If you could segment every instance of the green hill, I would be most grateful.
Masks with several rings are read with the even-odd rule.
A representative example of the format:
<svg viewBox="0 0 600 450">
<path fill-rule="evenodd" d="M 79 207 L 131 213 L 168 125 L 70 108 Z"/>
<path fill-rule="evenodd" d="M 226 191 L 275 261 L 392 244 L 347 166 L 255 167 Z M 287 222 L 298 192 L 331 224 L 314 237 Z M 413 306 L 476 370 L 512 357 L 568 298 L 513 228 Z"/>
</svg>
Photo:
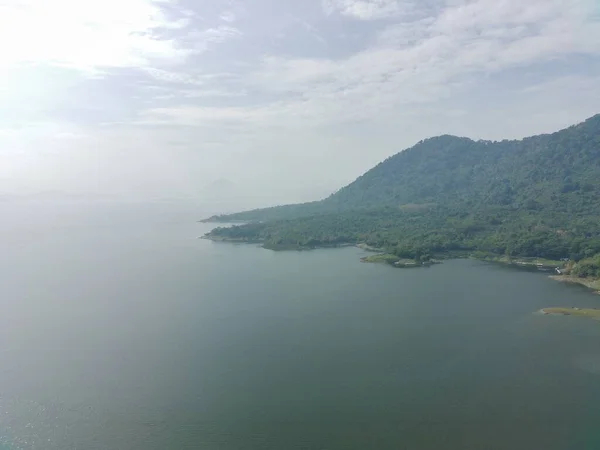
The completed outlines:
<svg viewBox="0 0 600 450">
<path fill-rule="evenodd" d="M 451 136 L 442 136 L 428 139 L 385 160 L 350 184 L 324 200 L 309 203 L 262 209 L 211 218 L 215 221 L 257 221 L 261 223 L 227 229 L 218 228 L 208 236 L 228 238 L 235 234 L 239 240 L 259 240 L 274 248 L 299 248 L 362 242 L 386 248 L 398 254 L 435 253 L 476 250 L 494 253 L 555 258 L 594 254 L 600 233 L 600 114 L 582 123 L 552 134 L 536 136 L 521 140 L 479 141 Z"/>
<path fill-rule="evenodd" d="M 369 207 L 386 206 L 413 207 L 417 205 L 450 204 L 474 208 L 496 205 L 532 209 L 550 206 L 565 211 L 582 212 L 599 211 L 600 203 L 596 200 L 600 190 L 600 114 L 580 124 L 552 134 L 531 137 L 521 140 L 507 140 L 498 142 L 478 141 L 446 135 L 425 140 L 385 160 L 350 184 L 322 201 L 260 209 L 212 218 L 216 221 L 247 221 L 281 219 Z"/>
</svg>

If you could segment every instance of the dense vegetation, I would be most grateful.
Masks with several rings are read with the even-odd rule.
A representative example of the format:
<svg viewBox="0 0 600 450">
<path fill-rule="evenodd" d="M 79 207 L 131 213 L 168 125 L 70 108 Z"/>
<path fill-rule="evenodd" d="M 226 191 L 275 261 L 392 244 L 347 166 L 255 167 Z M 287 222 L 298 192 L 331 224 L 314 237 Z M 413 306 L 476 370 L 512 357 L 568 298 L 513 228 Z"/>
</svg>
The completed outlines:
<svg viewBox="0 0 600 450">
<path fill-rule="evenodd" d="M 243 226 L 215 229 L 209 236 L 237 240 L 260 241 L 270 248 L 309 248 L 363 242 L 404 258 L 420 258 L 424 256 L 477 251 L 500 255 L 582 260 L 580 273 L 600 275 L 600 258 L 593 257 L 600 252 L 600 114 L 583 123 L 552 134 L 511 141 L 493 142 L 446 136 L 429 139 L 389 158 L 328 198 L 318 202 L 263 209 L 212 218 L 216 221 L 242 220 L 254 222 Z"/>
<path fill-rule="evenodd" d="M 592 258 L 586 258 L 579 261 L 574 265 L 572 270 L 572 274 L 581 277 L 585 277 L 600 278 L 600 254 L 598 254 Z"/>
</svg>

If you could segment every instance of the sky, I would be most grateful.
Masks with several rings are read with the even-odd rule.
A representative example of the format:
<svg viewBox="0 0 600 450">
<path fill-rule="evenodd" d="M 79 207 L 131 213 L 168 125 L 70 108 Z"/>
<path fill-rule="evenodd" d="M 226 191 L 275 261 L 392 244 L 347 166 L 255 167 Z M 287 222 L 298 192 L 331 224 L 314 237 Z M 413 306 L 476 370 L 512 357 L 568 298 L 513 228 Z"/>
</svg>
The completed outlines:
<svg viewBox="0 0 600 450">
<path fill-rule="evenodd" d="M 348 183 L 380 161 L 428 137 L 443 134 L 498 140 L 555 131 L 600 113 L 600 0 L 46 0 L 0 0 L 0 195 L 68 195 L 130 199 L 181 198 L 202 199 L 235 198 L 241 204 L 252 207 L 319 199 Z"/>
</svg>

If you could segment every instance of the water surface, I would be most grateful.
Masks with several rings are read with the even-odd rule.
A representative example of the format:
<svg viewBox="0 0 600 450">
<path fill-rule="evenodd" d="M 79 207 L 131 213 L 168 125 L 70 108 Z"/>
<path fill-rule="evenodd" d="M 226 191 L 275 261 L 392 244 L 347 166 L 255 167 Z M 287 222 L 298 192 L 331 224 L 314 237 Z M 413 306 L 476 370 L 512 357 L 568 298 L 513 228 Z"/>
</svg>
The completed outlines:
<svg viewBox="0 0 600 450">
<path fill-rule="evenodd" d="M 271 252 L 254 246 L 213 243 L 196 238 L 209 228 L 194 222 L 203 211 L 155 205 L 81 207 L 39 211 L 3 205 L 0 232 L 0 449 L 128 449 L 135 450 L 198 449 L 216 450 L 379 449 L 600 449 L 600 323 L 577 318 L 537 316 L 531 313 L 545 306 L 600 307 L 600 298 L 585 290 L 550 281 L 545 274 L 524 272 L 469 260 L 453 261 L 427 269 L 405 270 L 359 263 L 362 250 L 352 248 L 306 252 Z"/>
</svg>

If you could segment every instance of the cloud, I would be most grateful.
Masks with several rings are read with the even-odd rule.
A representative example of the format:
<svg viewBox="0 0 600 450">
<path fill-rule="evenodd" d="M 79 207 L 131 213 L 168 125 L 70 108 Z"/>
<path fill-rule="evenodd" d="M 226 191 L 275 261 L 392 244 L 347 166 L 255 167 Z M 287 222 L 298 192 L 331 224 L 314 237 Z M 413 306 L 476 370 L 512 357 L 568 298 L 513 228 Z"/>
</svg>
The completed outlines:
<svg viewBox="0 0 600 450">
<path fill-rule="evenodd" d="M 175 74 L 151 71 L 157 79 L 193 84 L 199 88 L 179 92 L 180 104 L 150 108 L 141 112 L 136 123 L 193 126 L 202 121 L 230 127 L 232 123 L 267 129 L 274 126 L 290 128 L 332 126 L 359 121 L 375 121 L 394 114 L 402 114 L 410 108 L 414 113 L 428 110 L 428 105 L 446 101 L 454 95 L 468 92 L 469 86 L 482 75 L 486 77 L 525 65 L 539 65 L 575 55 L 596 55 L 600 53 L 600 29 L 590 13 L 591 4 L 584 0 L 534 0 L 524 3 L 519 0 L 453 0 L 436 9 L 422 3 L 421 16 L 394 22 L 378 29 L 369 45 L 345 58 L 304 58 L 270 55 L 264 56 L 241 73 L 228 75 L 227 89 L 223 83 L 225 78 L 198 78 L 189 74 Z M 343 12 L 365 12 L 396 11 L 394 2 L 361 2 L 340 1 L 329 4 Z M 201 99 L 213 96 L 236 98 L 245 103 L 228 102 L 222 105 L 190 104 L 189 99 Z M 215 29 L 214 39 L 237 36 L 237 30 L 224 27 Z"/>
<path fill-rule="evenodd" d="M 589 1 L 533 0 L 526 2 L 519 0 L 477 0 L 472 1 L 453 1 L 432 15 L 401 23 L 391 24 L 378 32 L 374 44 L 344 59 L 265 57 L 259 67 L 246 79 L 257 89 L 287 97 L 286 108 L 291 114 L 310 117 L 324 121 L 338 121 L 376 118 L 389 109 L 440 101 L 465 88 L 473 77 L 484 74 L 489 75 L 525 65 L 542 64 L 575 55 L 600 55 L 600 22 L 591 19 Z M 373 2 L 372 5 L 383 8 L 392 3 Z M 271 107 L 280 114 L 281 101 Z M 350 2 L 342 2 L 349 9 Z"/>
<path fill-rule="evenodd" d="M 220 15 L 220 19 L 228 23 L 232 23 L 236 21 L 237 18 L 234 12 L 230 11 L 225 11 Z"/>
<path fill-rule="evenodd" d="M 152 67 L 148 67 L 141 69 L 146 73 L 155 80 L 164 83 L 171 83 L 191 85 L 203 85 L 204 81 L 202 77 L 187 73 L 183 72 L 179 72 L 160 69 Z"/>
<path fill-rule="evenodd" d="M 13 0 L 0 6 L 0 25 L 1 65 L 8 66 L 21 63 L 48 63 L 67 66 L 91 71 L 103 67 L 132 67 L 146 64 L 150 58 L 183 58 L 187 52 L 177 48 L 173 40 L 156 39 L 151 32 L 159 28 L 185 27 L 185 22 L 168 22 L 155 2 L 144 0 L 109 0 L 101 2 L 83 2 L 75 0 L 58 0 L 51 2 L 41 2 L 33 0 Z"/>
<path fill-rule="evenodd" d="M 234 103 L 207 105 L 199 95 L 200 105 L 186 98 L 165 107 L 150 108 L 140 114 L 136 125 L 150 127 L 182 127 L 196 130 L 205 142 L 207 132 L 214 141 L 239 152 L 227 170 L 232 172 L 240 163 L 269 182 L 293 183 L 291 173 L 301 169 L 319 179 L 326 176 L 332 189 L 349 181 L 364 169 L 393 153 L 427 136 L 449 133 L 489 139 L 521 136 L 555 130 L 597 112 L 600 64 L 596 73 L 576 76 L 560 76 L 561 82 L 554 82 L 557 64 L 568 73 L 570 69 L 559 61 L 575 57 L 595 57 L 600 54 L 599 42 L 597 23 L 590 19 L 584 2 L 572 2 L 569 8 L 562 2 L 532 0 L 527 8 L 517 0 L 507 0 L 496 8 L 487 0 L 458 2 L 407 23 L 392 23 L 379 28 L 363 49 L 343 58 L 323 57 L 315 58 L 268 55 L 227 81 L 245 96 Z M 522 68 L 519 84 L 530 88 L 531 92 L 510 91 L 505 84 L 507 74 Z M 334 178 L 315 166 L 328 167 L 332 164 L 343 169 Z M 542 75 L 525 78 L 522 73 L 540 71 Z M 579 99 L 575 105 L 569 96 L 570 91 Z M 212 81 L 198 90 L 208 89 Z M 544 104 L 543 112 L 535 108 Z M 244 176 L 236 172 L 236 180 Z"/>
<path fill-rule="evenodd" d="M 242 33 L 236 28 L 229 26 L 221 26 L 209 29 L 200 33 L 201 36 L 205 36 L 207 41 L 211 43 L 219 43 L 227 41 L 227 40 L 241 36 Z"/>
<path fill-rule="evenodd" d="M 327 41 L 317 30 L 314 26 L 307 21 L 303 20 L 299 18 L 292 18 L 295 22 L 299 24 L 306 32 L 310 36 L 322 44 L 327 46 Z"/>
<path fill-rule="evenodd" d="M 239 35 L 239 31 L 229 26 L 221 26 L 200 31 L 187 32 L 196 13 L 179 7 L 173 0 L 109 0 L 99 1 L 57 0 L 50 2 L 35 0 L 9 0 L 0 5 L 0 67 L 9 67 L 26 63 L 59 65 L 90 72 L 96 72 L 108 68 L 145 67 L 157 62 L 180 63 L 191 55 L 204 51 L 212 43 L 218 43 Z"/>
<path fill-rule="evenodd" d="M 406 13 L 411 9 L 406 7 L 412 7 L 412 2 L 397 0 L 323 0 L 323 8 L 327 14 L 337 13 L 346 16 L 362 20 L 373 20 L 398 16 Z"/>
<path fill-rule="evenodd" d="M 49 147 L 53 155 L 65 152 L 54 165 L 59 168 L 67 154 L 89 171 L 99 159 L 107 170 L 104 186 L 110 186 L 111 165 L 122 165 L 120 186 L 124 188 L 147 159 L 154 172 L 147 172 L 144 184 L 161 177 L 167 187 L 170 182 L 160 168 L 181 166 L 180 182 L 193 188 L 202 176 L 225 177 L 257 190 L 290 183 L 289 194 L 309 201 L 305 175 L 325 180 L 319 191 L 333 190 L 379 160 L 430 135 L 448 133 L 485 138 L 514 137 L 557 129 L 596 113 L 600 99 L 600 17 L 592 0 L 321 0 L 259 0 L 242 4 L 229 0 L 132 0 L 82 1 L 0 0 L 0 69 L 0 94 L 0 144 L 5 154 L 20 153 L 23 168 Z M 88 182 L 72 171 L 66 187 Z M 134 153 L 135 161 L 128 166 L 122 161 Z M 39 174 L 45 164 L 37 163 Z"/>
<path fill-rule="evenodd" d="M 270 108 L 254 107 L 256 108 L 240 107 L 207 107 L 192 105 L 180 105 L 175 107 L 165 107 L 153 108 L 143 111 L 136 122 L 139 125 L 172 125 L 194 127 L 209 125 L 214 127 L 215 125 L 222 129 L 229 128 L 233 126 L 241 127 L 245 128 L 252 124 L 258 125 L 260 124 L 267 125 L 269 118 L 272 118 L 278 113 Z"/>
<path fill-rule="evenodd" d="M 367 120 L 380 120 L 384 116 L 411 108 L 416 114 L 417 108 L 443 101 L 460 92 L 466 93 L 470 82 L 482 74 L 487 76 L 524 65 L 541 64 L 575 54 L 598 54 L 600 50 L 600 34 L 597 22 L 590 21 L 586 2 L 579 1 L 533 0 L 525 4 L 519 0 L 478 0 L 474 1 L 454 1 L 434 15 L 419 18 L 409 23 L 392 24 L 379 31 L 372 45 L 344 59 L 265 56 L 252 71 L 241 74 L 237 80 L 237 88 L 262 99 L 258 105 L 248 106 L 240 105 L 216 107 L 185 105 L 148 110 L 143 113 L 143 121 L 192 125 L 200 121 L 245 123 L 253 127 L 284 126 L 294 128 L 305 126 L 323 126 Z M 382 7 L 388 3 L 373 3 Z"/>
</svg>

